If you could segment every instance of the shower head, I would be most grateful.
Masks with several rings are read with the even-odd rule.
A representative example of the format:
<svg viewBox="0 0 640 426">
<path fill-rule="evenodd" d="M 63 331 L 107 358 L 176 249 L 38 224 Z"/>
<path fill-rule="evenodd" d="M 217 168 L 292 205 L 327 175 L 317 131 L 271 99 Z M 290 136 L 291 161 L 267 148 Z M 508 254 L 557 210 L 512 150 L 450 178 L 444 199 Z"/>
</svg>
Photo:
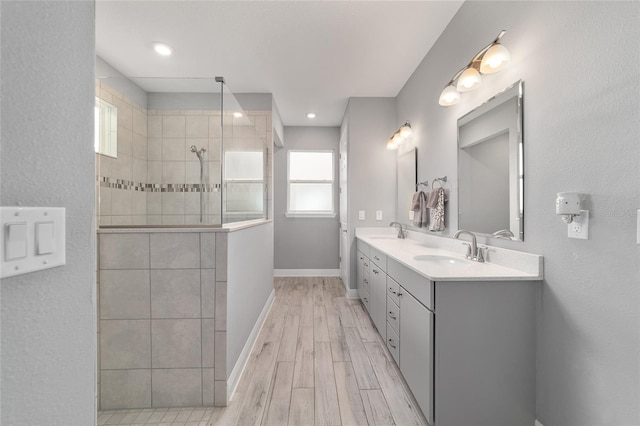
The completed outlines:
<svg viewBox="0 0 640 426">
<path fill-rule="evenodd" d="M 205 148 L 200 148 L 202 149 L 198 150 L 196 145 L 192 145 L 190 148 L 191 152 L 195 153 L 200 160 L 202 160 L 202 156 L 206 150 Z"/>
</svg>

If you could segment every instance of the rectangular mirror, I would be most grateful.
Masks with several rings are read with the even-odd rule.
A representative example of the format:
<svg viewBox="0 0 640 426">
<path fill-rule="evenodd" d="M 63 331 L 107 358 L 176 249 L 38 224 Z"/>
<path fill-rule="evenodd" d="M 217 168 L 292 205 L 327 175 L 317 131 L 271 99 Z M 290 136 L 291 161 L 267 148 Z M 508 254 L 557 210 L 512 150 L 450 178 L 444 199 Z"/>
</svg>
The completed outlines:
<svg viewBox="0 0 640 426">
<path fill-rule="evenodd" d="M 416 191 L 417 177 L 417 149 L 413 148 L 405 153 L 400 154 L 397 158 L 397 221 L 404 224 L 411 224 L 411 219 L 410 215 L 412 198 Z"/>
<path fill-rule="evenodd" d="M 458 215 L 458 227 L 480 235 L 522 241 L 524 237 L 523 218 L 524 214 L 523 195 L 523 82 L 519 81 L 458 120 L 458 182 L 459 186 Z"/>
</svg>

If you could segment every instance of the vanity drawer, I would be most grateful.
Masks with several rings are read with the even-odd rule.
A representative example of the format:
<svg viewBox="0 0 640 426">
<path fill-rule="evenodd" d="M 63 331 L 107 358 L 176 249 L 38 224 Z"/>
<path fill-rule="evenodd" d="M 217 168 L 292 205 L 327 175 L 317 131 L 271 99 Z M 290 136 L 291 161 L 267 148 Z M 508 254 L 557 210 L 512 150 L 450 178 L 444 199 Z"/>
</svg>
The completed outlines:
<svg viewBox="0 0 640 426">
<path fill-rule="evenodd" d="M 433 296 L 434 286 L 433 282 L 415 272 L 407 267 L 392 259 L 388 259 L 388 274 L 391 277 L 422 304 L 430 310 L 434 310 L 434 300 Z M 400 295 L 404 292 L 401 288 L 399 295 Z"/>
<path fill-rule="evenodd" d="M 400 356 L 399 352 L 400 350 L 400 340 L 397 334 L 393 328 L 387 322 L 387 339 L 386 344 L 393 358 L 398 366 L 400 365 Z"/>
<path fill-rule="evenodd" d="M 371 261 L 382 269 L 382 271 L 386 271 L 387 269 L 387 256 L 380 251 L 373 247 L 370 247 L 369 257 Z"/>
<path fill-rule="evenodd" d="M 395 304 L 399 306 L 400 303 L 398 294 L 400 293 L 400 285 L 396 282 L 390 277 L 388 277 L 387 282 L 387 292 L 388 296 Z"/>
<path fill-rule="evenodd" d="M 391 326 L 398 335 L 399 333 L 400 310 L 399 308 L 390 297 L 387 297 L 387 324 Z"/>
<path fill-rule="evenodd" d="M 363 253 L 365 256 L 369 256 L 370 250 L 370 246 L 366 243 L 358 239 L 357 240 L 357 250 Z"/>
<path fill-rule="evenodd" d="M 367 292 L 365 292 L 361 297 L 362 302 L 365 307 L 366 311 L 369 313 L 370 302 L 369 297 L 369 293 Z"/>
<path fill-rule="evenodd" d="M 368 273 L 365 273 L 363 277 L 363 288 L 368 294 L 370 291 L 370 278 Z"/>
</svg>

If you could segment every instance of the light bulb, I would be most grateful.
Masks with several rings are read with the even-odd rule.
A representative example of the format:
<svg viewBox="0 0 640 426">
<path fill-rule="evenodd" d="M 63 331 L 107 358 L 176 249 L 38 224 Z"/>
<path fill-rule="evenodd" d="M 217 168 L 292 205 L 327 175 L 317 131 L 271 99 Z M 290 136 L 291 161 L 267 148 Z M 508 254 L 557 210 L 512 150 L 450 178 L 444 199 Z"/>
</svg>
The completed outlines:
<svg viewBox="0 0 640 426">
<path fill-rule="evenodd" d="M 401 145 L 404 141 L 404 140 L 398 131 L 393 135 L 392 139 L 393 143 L 397 146 Z"/>
<path fill-rule="evenodd" d="M 387 141 L 386 148 L 388 150 L 394 150 L 398 149 L 398 145 L 393 142 L 393 138 L 391 138 Z"/>
<path fill-rule="evenodd" d="M 442 92 L 439 99 L 439 104 L 442 106 L 450 106 L 454 105 L 458 103 L 460 99 L 460 94 L 457 90 L 453 85 L 448 85 Z"/>
<path fill-rule="evenodd" d="M 401 137 L 405 139 L 410 137 L 413 134 L 412 129 L 410 124 L 407 120 L 404 125 L 400 128 L 400 133 Z"/>
<path fill-rule="evenodd" d="M 484 74 L 494 73 L 502 70 L 507 67 L 510 62 L 510 55 L 507 48 L 498 43 L 488 49 L 483 56 L 480 67 L 480 71 Z"/>
<path fill-rule="evenodd" d="M 240 112 L 234 112 L 233 115 L 235 118 L 239 118 L 243 117 L 243 114 Z"/>
<path fill-rule="evenodd" d="M 458 91 L 463 92 L 467 92 L 473 90 L 480 85 L 481 81 L 481 77 L 479 72 L 474 68 L 470 67 L 465 70 L 460 76 L 456 87 Z"/>
</svg>

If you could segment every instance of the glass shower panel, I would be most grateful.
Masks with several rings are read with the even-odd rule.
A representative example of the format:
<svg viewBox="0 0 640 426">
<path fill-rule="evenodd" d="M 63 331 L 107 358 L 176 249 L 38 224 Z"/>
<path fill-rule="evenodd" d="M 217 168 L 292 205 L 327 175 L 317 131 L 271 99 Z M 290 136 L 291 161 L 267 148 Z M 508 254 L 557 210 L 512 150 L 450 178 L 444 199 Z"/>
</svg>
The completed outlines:
<svg viewBox="0 0 640 426">
<path fill-rule="evenodd" d="M 146 78 L 98 77 L 96 85 L 96 97 L 115 106 L 117 110 L 117 158 L 96 154 L 97 209 L 99 226 L 146 225 L 220 225 L 222 221 L 222 108 L 221 85 L 212 78 Z"/>
<path fill-rule="evenodd" d="M 223 120 L 224 124 L 222 129 L 223 145 L 223 168 L 222 215 L 223 223 L 227 223 L 264 218 L 267 216 L 267 191 L 268 139 L 270 132 L 270 111 L 244 109 L 229 88 L 225 85 L 223 96 Z"/>
</svg>

